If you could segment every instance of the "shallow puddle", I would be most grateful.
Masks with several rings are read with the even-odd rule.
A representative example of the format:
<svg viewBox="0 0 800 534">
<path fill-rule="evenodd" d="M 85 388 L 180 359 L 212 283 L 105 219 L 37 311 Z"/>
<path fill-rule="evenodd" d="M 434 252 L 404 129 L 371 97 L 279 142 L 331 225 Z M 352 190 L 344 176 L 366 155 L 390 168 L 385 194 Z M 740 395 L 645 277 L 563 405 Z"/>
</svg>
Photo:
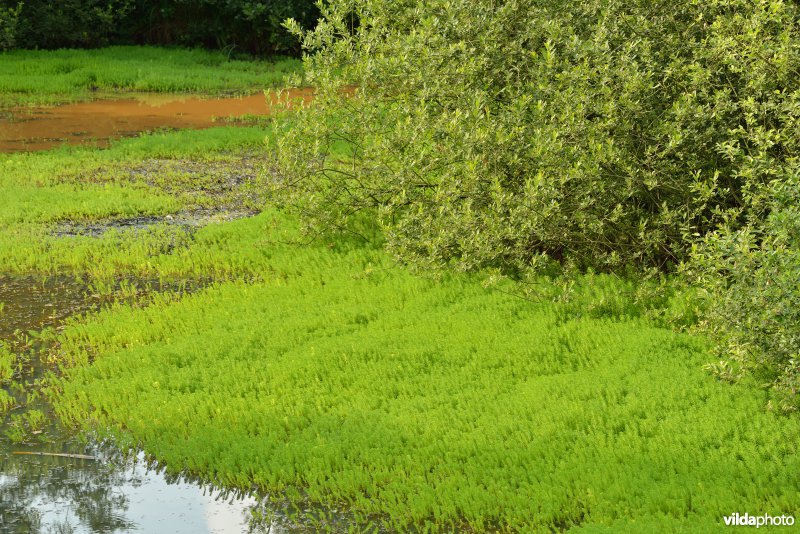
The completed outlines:
<svg viewBox="0 0 800 534">
<path fill-rule="evenodd" d="M 153 293 L 167 291 L 183 293 L 190 293 L 209 284 L 208 280 L 194 280 L 174 282 L 140 278 L 120 279 L 102 284 L 103 292 L 73 276 L 61 274 L 47 277 L 35 276 L 16 276 L 0 275 L 0 341 L 10 341 L 20 333 L 41 331 L 46 328 L 58 328 L 70 317 L 98 309 L 101 306 L 122 300 L 132 302 Z"/>
<path fill-rule="evenodd" d="M 80 445 L 52 422 L 20 443 L 13 443 L 5 434 L 14 420 L 32 409 L 50 412 L 41 400 L 28 404 L 21 400 L 33 386 L 30 379 L 40 375 L 44 366 L 35 356 L 42 347 L 28 349 L 31 356 L 31 369 L 17 382 L 19 390 L 8 384 L 19 404 L 0 416 L 0 532 L 50 533 L 126 532 L 225 533 L 258 532 L 267 529 L 252 522 L 252 512 L 260 501 L 250 496 L 231 496 L 193 482 L 166 476 L 163 472 L 148 469 L 141 454 L 136 460 L 124 460 L 111 449 Z M 61 325 L 68 317 L 95 309 L 113 300 L 113 296 L 101 296 L 80 280 L 67 276 L 55 276 L 47 278 L 1 276 L 0 281 L 0 341 L 14 341 L 23 332 L 34 332 Z M 158 287 L 144 280 L 118 281 L 115 285 Z M 42 444 L 38 436 L 49 436 Z"/>
<path fill-rule="evenodd" d="M 164 474 L 148 469 L 141 455 L 134 461 L 115 461 L 99 454 L 96 460 L 43 455 L 18 455 L 6 453 L 0 456 L 0 531 L 37 533 L 56 532 L 84 533 L 107 532 L 136 532 L 205 533 L 224 534 L 275 530 L 251 524 L 251 511 L 259 504 L 254 498 L 230 496 L 188 481 L 168 479 Z"/>
<path fill-rule="evenodd" d="M 89 102 L 45 108 L 14 109 L 0 116 L 0 152 L 10 152 L 43 150 L 63 144 L 94 144 L 105 147 L 111 140 L 161 128 L 205 128 L 220 124 L 220 120 L 232 117 L 251 116 L 268 116 L 282 105 L 297 100 L 310 101 L 313 89 L 293 89 L 282 92 L 281 97 L 271 92 L 269 96 L 262 93 L 242 98 L 204 98 L 181 95 L 155 94 L 135 94 L 123 99 L 102 99 Z"/>
<path fill-rule="evenodd" d="M 190 233 L 204 226 L 253 216 L 258 212 L 242 210 L 222 210 L 208 209 L 206 210 L 195 210 L 160 216 L 144 216 L 128 218 L 101 220 L 83 223 L 69 222 L 58 225 L 53 231 L 53 235 L 60 237 L 73 237 L 78 236 L 101 237 L 107 232 L 113 230 L 123 231 L 136 230 L 147 230 L 159 225 L 166 225 L 177 228 Z"/>
<path fill-rule="evenodd" d="M 66 318 L 92 309 L 100 303 L 100 299 L 91 297 L 85 284 L 70 276 L 53 276 L 43 279 L 36 277 L 0 276 L 0 340 L 9 339 L 18 331 L 22 332 L 35 331 L 61 324 Z"/>
</svg>

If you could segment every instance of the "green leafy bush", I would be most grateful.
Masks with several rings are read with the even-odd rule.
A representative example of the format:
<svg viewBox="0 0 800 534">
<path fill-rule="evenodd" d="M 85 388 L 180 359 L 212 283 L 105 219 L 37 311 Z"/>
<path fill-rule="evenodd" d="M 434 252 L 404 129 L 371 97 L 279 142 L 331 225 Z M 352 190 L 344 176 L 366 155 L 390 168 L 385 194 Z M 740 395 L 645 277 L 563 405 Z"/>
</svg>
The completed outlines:
<svg viewBox="0 0 800 534">
<path fill-rule="evenodd" d="M 4 51 L 13 48 L 16 42 L 16 36 L 19 17 L 23 5 L 21 1 L 15 6 L 4 6 L 0 3 L 0 50 Z"/>
<path fill-rule="evenodd" d="M 723 361 L 712 367 L 721 377 L 735 379 L 744 371 L 753 372 L 780 392 L 779 408 L 794 412 L 800 403 L 800 285 L 800 181 L 796 174 L 790 178 L 773 181 L 765 194 L 771 198 L 767 216 L 753 220 L 736 231 L 727 226 L 707 237 L 702 245 L 695 249 L 692 266 L 694 278 L 707 290 L 709 316 L 708 331 L 714 334 L 726 350 Z"/>
<path fill-rule="evenodd" d="M 631 265 L 660 266 L 685 258 L 691 235 L 715 228 L 726 210 L 740 208 L 742 192 L 771 178 L 770 167 L 753 172 L 731 151 L 761 149 L 770 153 L 769 165 L 781 164 L 795 147 L 771 143 L 776 132 L 795 119 L 799 85 L 796 7 L 779 1 L 754 4 L 743 0 L 673 3 L 596 1 L 567 4 L 536 0 L 515 0 L 496 6 L 494 2 L 449 1 L 387 3 L 373 0 L 341 0 L 324 7 L 325 21 L 312 32 L 298 32 L 313 55 L 308 60 L 311 82 L 326 89 L 331 102 L 345 85 L 359 88 L 333 120 L 319 120 L 330 106 L 309 114 L 308 123 L 284 140 L 285 155 L 311 195 L 306 211 L 321 221 L 367 208 L 379 208 L 392 248 L 406 258 L 468 268 L 498 266 L 511 271 L 533 267 L 543 257 L 603 268 Z M 346 170 L 331 165 L 325 150 L 338 139 L 353 145 L 353 157 Z"/>
<path fill-rule="evenodd" d="M 16 46 L 23 48 L 53 48 L 89 46 L 108 45 L 115 33 L 117 25 L 130 13 L 134 5 L 134 0 L 64 0 L 57 2 L 38 0 L 25 0 L 20 11 Z"/>
<path fill-rule="evenodd" d="M 796 271 L 793 257 L 766 259 L 785 231 L 781 217 L 773 214 L 774 194 L 797 169 L 800 108 L 800 27 L 796 2 L 727 0 L 674 2 L 594 0 L 568 3 L 540 0 L 481 1 L 449 0 L 386 2 L 375 0 L 335 0 L 323 8 L 323 21 L 309 33 L 290 25 L 311 53 L 307 61 L 307 79 L 320 89 L 320 100 L 281 141 L 279 153 L 290 172 L 277 189 L 284 201 L 299 208 L 313 228 L 346 226 L 349 215 L 364 210 L 378 213 L 390 249 L 401 259 L 418 265 L 473 270 L 489 268 L 520 279 L 554 264 L 605 271 L 631 268 L 669 270 L 692 259 L 692 246 L 722 228 L 731 235 L 754 235 L 764 258 L 743 264 L 718 247 L 717 265 L 695 266 L 695 270 L 738 276 L 763 300 L 778 296 L 759 287 L 758 273 Z M 709 318 L 717 325 L 729 324 L 724 315 L 744 313 L 751 305 L 743 302 Z M 715 302 L 732 304 L 738 297 L 725 284 L 713 288 Z M 343 143 L 351 149 L 347 158 L 335 157 L 330 149 Z M 725 262 L 736 262 L 737 274 L 724 267 Z M 796 323 L 784 318 L 787 333 Z"/>
<path fill-rule="evenodd" d="M 293 17 L 306 26 L 313 26 L 319 11 L 311 0 L 263 0 L 259 1 L 245 0 L 135 0 L 135 9 L 120 28 L 138 43 L 178 44 L 186 46 L 202 46 L 254 53 L 286 53 L 298 51 L 298 42 L 281 26 L 284 20 Z"/>
</svg>

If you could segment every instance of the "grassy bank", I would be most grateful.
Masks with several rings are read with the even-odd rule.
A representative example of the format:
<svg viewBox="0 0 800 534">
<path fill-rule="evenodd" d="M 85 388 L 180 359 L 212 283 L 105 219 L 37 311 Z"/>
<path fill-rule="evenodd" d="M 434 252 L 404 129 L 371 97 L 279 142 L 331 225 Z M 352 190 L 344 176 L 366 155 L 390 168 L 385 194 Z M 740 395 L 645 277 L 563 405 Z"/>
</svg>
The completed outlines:
<svg viewBox="0 0 800 534">
<path fill-rule="evenodd" d="M 297 72 L 302 68 L 298 60 L 283 58 L 266 61 L 231 60 L 221 52 L 150 47 L 118 46 L 95 50 L 74 50 L 40 51 L 19 50 L 1 53 L 0 58 L 0 106 L 58 103 L 95 98 L 99 95 L 129 91 L 213 94 L 249 94 L 280 85 L 288 74 Z"/>
</svg>

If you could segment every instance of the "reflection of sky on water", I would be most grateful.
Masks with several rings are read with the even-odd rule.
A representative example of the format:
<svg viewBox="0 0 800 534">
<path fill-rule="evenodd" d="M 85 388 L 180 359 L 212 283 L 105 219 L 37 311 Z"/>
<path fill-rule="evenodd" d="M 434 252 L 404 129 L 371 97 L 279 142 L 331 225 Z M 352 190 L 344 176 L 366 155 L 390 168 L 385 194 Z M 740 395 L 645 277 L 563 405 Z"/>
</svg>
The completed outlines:
<svg viewBox="0 0 800 534">
<path fill-rule="evenodd" d="M 69 440 L 63 442 L 60 429 L 52 429 L 57 442 L 47 446 L 51 453 L 85 452 L 90 455 L 100 454 L 103 459 L 97 461 L 63 457 L 11 454 L 19 450 L 31 452 L 26 446 L 12 446 L 3 434 L 8 418 L 0 415 L 0 534 L 69 533 L 111 533 L 120 532 L 210 534 L 242 533 L 248 531 L 249 510 L 256 504 L 255 500 L 222 499 L 220 495 L 193 483 L 168 479 L 162 474 L 147 470 L 141 457 L 135 462 L 123 462 L 90 449 L 85 451 Z M 10 341 L 16 336 L 15 331 L 37 331 L 45 327 L 57 327 L 65 318 L 102 304 L 82 282 L 69 277 L 57 276 L 42 280 L 31 277 L 0 276 L 0 302 L 4 306 L 0 325 L 0 340 Z M 35 375 L 40 372 L 38 359 L 34 359 Z"/>
<path fill-rule="evenodd" d="M 250 509 L 257 503 L 254 499 L 223 498 L 220 494 L 191 483 L 169 481 L 161 474 L 147 470 L 141 462 L 117 467 L 106 461 L 91 461 L 41 456 L 7 456 L 0 460 L 0 531 L 12 533 L 34 532 L 105 533 L 118 532 L 216 534 L 249 532 Z"/>
</svg>

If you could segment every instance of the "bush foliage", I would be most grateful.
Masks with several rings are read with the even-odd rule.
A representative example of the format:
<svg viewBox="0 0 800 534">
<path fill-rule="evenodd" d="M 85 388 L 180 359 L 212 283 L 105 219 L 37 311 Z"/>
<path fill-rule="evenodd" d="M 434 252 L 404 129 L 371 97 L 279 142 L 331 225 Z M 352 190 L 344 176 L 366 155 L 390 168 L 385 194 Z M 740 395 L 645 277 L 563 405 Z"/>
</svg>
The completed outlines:
<svg viewBox="0 0 800 534">
<path fill-rule="evenodd" d="M 774 302 L 776 289 L 763 292 L 766 279 L 750 275 L 779 268 L 768 252 L 779 243 L 796 253 L 796 243 L 782 239 L 791 218 L 773 214 L 775 190 L 796 201 L 796 190 L 780 185 L 796 174 L 800 104 L 800 39 L 797 4 L 783 1 L 718 0 L 678 2 L 593 0 L 574 4 L 541 0 L 482 1 L 450 0 L 384 2 L 379 0 L 335 0 L 323 7 L 323 21 L 311 32 L 292 27 L 309 51 L 307 79 L 320 88 L 320 104 L 305 115 L 305 122 L 282 140 L 281 155 L 291 170 L 280 191 L 306 214 L 313 227 L 342 226 L 353 212 L 376 210 L 386 231 L 388 246 L 401 258 L 417 264 L 466 270 L 494 268 L 516 277 L 554 263 L 605 270 L 634 267 L 667 270 L 691 259 L 692 246 L 706 238 L 721 245 L 695 266 L 701 281 L 720 271 Z M 725 251 L 724 236 L 753 236 L 763 258 L 741 263 Z M 343 142 L 352 148 L 348 160 L 331 158 L 329 148 Z M 797 322 L 771 322 L 797 350 L 796 337 L 787 333 Z M 728 286 L 708 285 L 720 305 L 732 298 Z M 728 328 L 738 328 L 727 314 L 713 316 Z"/>
<path fill-rule="evenodd" d="M 0 51 L 4 51 L 13 48 L 16 43 L 17 28 L 22 7 L 22 3 L 19 3 L 15 6 L 5 6 L 0 3 Z"/>
<path fill-rule="evenodd" d="M 2 37 L 6 19 L 4 13 L 19 7 L 16 45 L 22 48 L 48 48 L 104 46 L 110 44 L 159 44 L 224 48 L 234 52 L 263 53 L 285 53 L 298 51 L 298 43 L 281 25 L 289 16 L 308 26 L 312 25 L 319 12 L 311 0 L 269 1 L 233 0 L 69 0 L 54 2 L 39 0 L 0 0 L 0 48 L 3 44 Z"/>
<path fill-rule="evenodd" d="M 800 272 L 800 181 L 796 175 L 786 180 L 775 180 L 768 189 L 770 198 L 767 215 L 762 218 L 754 217 L 736 231 L 727 225 L 706 237 L 703 243 L 695 249 L 691 266 L 696 279 L 709 291 L 708 330 L 714 333 L 727 351 L 727 358 L 712 367 L 722 378 L 737 378 L 744 370 L 753 372 L 769 385 L 774 385 L 782 394 L 778 402 L 782 410 L 797 411 L 800 388 Z"/>
</svg>

